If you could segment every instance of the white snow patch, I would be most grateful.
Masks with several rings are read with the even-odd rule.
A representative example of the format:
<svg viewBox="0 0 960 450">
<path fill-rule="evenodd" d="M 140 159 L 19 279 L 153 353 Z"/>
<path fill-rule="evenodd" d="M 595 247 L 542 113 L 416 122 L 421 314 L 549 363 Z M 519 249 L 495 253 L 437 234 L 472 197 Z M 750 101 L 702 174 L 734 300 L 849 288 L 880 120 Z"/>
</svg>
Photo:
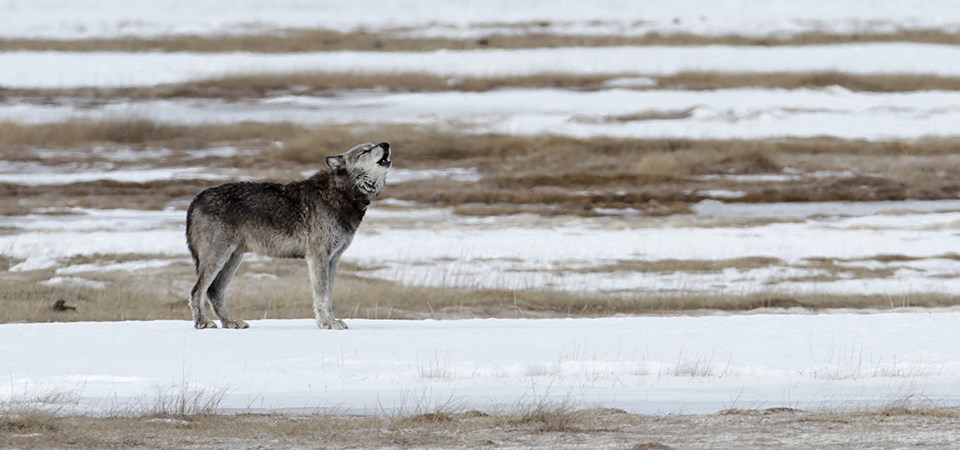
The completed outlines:
<svg viewBox="0 0 960 450">
<path fill-rule="evenodd" d="M 439 179 L 447 179 L 451 181 L 464 182 L 475 182 L 479 181 L 481 177 L 478 170 L 474 168 L 448 168 L 444 169 L 419 169 L 415 170 L 397 169 L 392 169 L 388 175 L 388 183 L 402 183 L 416 181 Z"/>
<path fill-rule="evenodd" d="M 960 263 L 944 255 L 960 247 L 960 236 L 954 232 L 960 220 L 960 203 L 955 201 L 812 204 L 755 205 L 704 201 L 697 205 L 698 215 L 651 219 L 627 210 L 619 218 L 543 218 L 523 216 L 485 218 L 459 217 L 447 209 L 402 209 L 373 207 L 344 257 L 348 261 L 377 269 L 362 274 L 411 285 L 515 289 L 550 289 L 577 292 L 600 292 L 618 295 L 746 294 L 768 292 L 871 293 L 893 295 L 960 291 Z M 169 256 L 183 262 L 188 256 L 183 236 L 183 211 L 150 212 L 79 210 L 80 214 L 57 216 L 35 215 L 0 219 L 0 225 L 23 230 L 0 237 L 0 253 L 22 261 L 12 271 L 59 267 L 64 259 L 77 255 L 144 254 Z M 880 255 L 895 255 L 938 261 L 929 266 L 892 261 L 885 266 L 897 269 L 892 277 L 795 284 L 783 280 L 829 273 L 804 267 L 807 258 L 870 259 Z M 654 272 L 594 270 L 636 260 L 718 260 L 763 256 L 783 260 L 767 267 L 741 271 L 734 268 L 713 272 Z M 61 275 L 89 270 L 123 270 L 169 263 L 157 262 L 60 267 Z M 792 217 L 806 220 L 789 223 L 723 224 L 727 217 Z"/>
<path fill-rule="evenodd" d="M 706 217 L 755 217 L 778 218 L 803 218 L 817 216 L 868 216 L 880 214 L 935 213 L 944 213 L 960 211 L 960 200 L 936 200 L 932 201 L 918 200 L 862 202 L 798 202 L 776 203 L 727 203 L 711 200 L 704 200 L 692 206 L 692 210 L 696 215 Z M 902 220 L 892 216 L 892 220 Z M 917 218 L 911 214 L 912 219 Z"/>
<path fill-rule="evenodd" d="M 41 52 L 21 51 L 0 53 L 0 86 L 11 88 L 41 88 L 150 86 L 234 75 L 307 72 L 391 74 L 402 73 L 423 73 L 454 77 L 518 76 L 540 74 L 635 74 L 644 76 L 669 75 L 686 72 L 755 73 L 780 72 L 837 72 L 857 74 L 898 74 L 960 76 L 960 47 L 948 45 L 909 43 L 857 43 L 855 44 L 758 47 L 742 46 L 662 46 L 487 50 L 415 52 L 368 52 L 346 51 L 278 54 L 248 53 L 203 53 Z"/>
<path fill-rule="evenodd" d="M 105 289 L 108 285 L 106 282 L 90 280 L 76 277 L 54 277 L 40 283 L 40 284 L 48 286 L 76 286 L 87 287 L 97 289 Z"/>
<path fill-rule="evenodd" d="M 656 87 L 658 83 L 655 79 L 644 77 L 625 77 L 623 78 L 616 78 L 608 80 L 603 83 L 603 86 L 607 88 L 647 88 Z"/>
<path fill-rule="evenodd" d="M 123 271 L 132 272 L 148 269 L 164 267 L 184 260 L 170 259 L 152 259 L 150 260 L 132 261 L 117 263 L 94 263 L 73 265 L 56 269 L 55 274 L 74 274 L 92 272 Z"/>
<path fill-rule="evenodd" d="M 711 190 L 707 190 L 699 191 L 699 193 L 707 197 L 723 199 L 730 199 L 741 198 L 745 196 L 747 192 L 740 191 L 736 191 L 720 189 L 713 189 Z"/>
<path fill-rule="evenodd" d="M 450 400 L 465 408 L 492 411 L 518 406 L 523 399 L 540 403 L 563 402 L 582 408 L 601 406 L 648 414 L 705 413 L 746 405 L 781 406 L 808 409 L 881 406 L 909 394 L 920 395 L 940 406 L 960 406 L 954 387 L 960 374 L 960 348 L 941 344 L 960 340 L 960 313 L 928 311 L 880 314 L 768 315 L 527 320 L 517 319 L 485 319 L 450 321 L 349 320 L 348 332 L 319 332 L 313 320 L 255 320 L 249 330 L 195 330 L 188 321 L 32 324 L 0 324 L 0 372 L 8 374 L 0 383 L 0 400 L 31 393 L 64 392 L 77 394 L 67 411 L 94 412 L 131 409 L 166 392 L 189 387 L 199 394 L 223 392 L 221 411 L 273 411 L 377 414 L 386 411 L 408 412 L 414 407 Z"/>
<path fill-rule="evenodd" d="M 35 105 L 13 104 L 0 105 L 0 119 L 23 123 L 44 123 L 138 116 L 159 122 L 185 124 L 256 122 L 291 122 L 307 124 L 409 124 L 524 135 L 559 134 L 581 137 L 602 136 L 647 138 L 730 139 L 833 136 L 838 138 L 881 140 L 919 138 L 929 136 L 957 136 L 960 119 L 960 92 L 936 91 L 897 93 L 876 93 L 806 89 L 788 90 L 747 88 L 706 91 L 650 90 L 644 91 L 617 89 L 587 92 L 552 89 L 515 89 L 484 92 L 358 93 L 332 97 L 286 96 L 281 104 L 268 99 L 227 102 L 220 100 L 167 100 L 109 103 L 94 107 L 80 108 L 72 104 Z M 819 176 L 851 176 L 843 171 L 806 174 L 786 172 L 781 174 L 712 176 L 755 181 L 786 180 Z M 585 121 L 581 117 L 616 117 L 636 115 L 639 110 L 647 114 L 672 114 L 678 110 L 691 110 L 695 113 L 665 120 Z"/>
<path fill-rule="evenodd" d="M 210 173 L 208 169 L 200 167 L 148 169 L 89 170 L 79 171 L 75 166 L 45 166 L 37 164 L 28 164 L 23 168 L 31 171 L 24 173 L 0 173 L 0 182 L 31 185 L 55 185 L 106 180 L 124 182 L 141 183 L 155 181 L 196 179 L 209 180 L 215 180 L 240 177 L 223 174 Z"/>
</svg>

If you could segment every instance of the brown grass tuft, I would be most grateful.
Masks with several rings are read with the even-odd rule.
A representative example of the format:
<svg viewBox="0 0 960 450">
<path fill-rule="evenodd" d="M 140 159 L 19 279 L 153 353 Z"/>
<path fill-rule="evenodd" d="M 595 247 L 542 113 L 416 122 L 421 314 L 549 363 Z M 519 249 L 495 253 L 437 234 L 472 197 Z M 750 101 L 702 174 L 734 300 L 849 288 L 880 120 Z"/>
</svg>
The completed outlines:
<svg viewBox="0 0 960 450">
<path fill-rule="evenodd" d="M 815 32 L 786 36 L 755 37 L 734 35 L 710 36 L 680 33 L 650 33 L 638 36 L 553 34 L 539 23 L 517 24 L 486 24 L 486 27 L 514 28 L 514 33 L 493 32 L 480 38 L 409 37 L 402 35 L 406 29 L 344 32 L 322 29 L 298 29 L 251 35 L 185 35 L 153 37 L 94 38 L 73 40 L 37 39 L 0 39 L 0 51 L 68 51 L 77 52 L 100 51 L 137 52 L 233 52 L 240 51 L 269 53 L 348 50 L 365 51 L 433 51 L 443 49 L 455 50 L 578 47 L 636 46 L 651 45 L 679 46 L 702 45 L 746 45 L 757 46 L 816 45 L 858 42 L 913 42 L 958 45 L 960 41 L 956 34 L 941 30 L 900 30 L 889 33 L 836 34 Z"/>
</svg>

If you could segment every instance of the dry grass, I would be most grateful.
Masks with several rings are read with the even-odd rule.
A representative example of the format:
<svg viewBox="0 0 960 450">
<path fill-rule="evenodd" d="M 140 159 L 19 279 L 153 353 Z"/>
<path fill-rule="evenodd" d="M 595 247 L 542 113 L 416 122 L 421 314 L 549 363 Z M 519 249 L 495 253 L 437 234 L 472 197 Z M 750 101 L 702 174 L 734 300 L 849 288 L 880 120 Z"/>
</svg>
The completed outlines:
<svg viewBox="0 0 960 450">
<path fill-rule="evenodd" d="M 480 448 L 494 445 L 515 448 L 620 448 L 653 449 L 714 447 L 723 448 L 811 448 L 828 442 L 839 447 L 856 447 L 868 442 L 880 447 L 899 448 L 921 445 L 947 449 L 956 441 L 958 417 L 956 409 L 916 408 L 881 410 L 808 412 L 785 408 L 771 408 L 763 411 L 731 410 L 726 414 L 698 415 L 673 414 L 657 417 L 641 416 L 614 409 L 574 410 L 506 413 L 492 415 L 480 412 L 424 414 L 417 417 L 390 417 L 335 415 L 313 415 L 305 416 L 270 414 L 197 415 L 174 418 L 150 416 L 91 417 L 38 415 L 26 420 L 3 418 L 0 423 L 24 424 L 0 432 L 0 446 L 19 448 L 313 448 L 319 443 L 328 448 Z"/>
<path fill-rule="evenodd" d="M 792 296 L 769 292 L 741 295 L 717 295 L 708 293 L 680 292 L 659 294 L 581 294 L 535 289 L 509 290 L 403 286 L 391 282 L 361 277 L 367 268 L 345 264 L 336 282 L 336 315 L 346 318 L 399 319 L 498 317 L 507 318 L 570 317 L 596 317 L 623 314 L 654 314 L 699 313 L 705 311 L 746 311 L 762 308 L 801 308 L 820 310 L 845 308 L 862 309 L 891 309 L 901 307 L 947 307 L 960 305 L 960 298 L 944 294 L 920 293 L 900 296 L 807 294 Z M 72 285 L 43 286 L 38 283 L 53 276 L 50 270 L 9 273 L 0 281 L 0 323 L 23 322 L 147 320 L 164 319 L 190 320 L 186 297 L 194 280 L 193 267 L 187 260 L 166 267 L 139 273 L 94 271 L 70 276 L 107 283 L 103 289 Z M 245 262 L 228 293 L 231 308 L 240 319 L 311 318 L 309 285 L 304 261 L 299 260 L 270 260 L 259 262 Z M 682 266 L 719 271 L 719 265 L 676 262 Z M 745 267 L 761 266 L 769 261 L 751 259 L 730 263 Z M 58 299 L 77 309 L 64 311 L 53 308 Z M 112 261 L 117 258 L 102 256 L 103 261 Z M 650 269 L 631 265 L 629 269 Z"/>
<path fill-rule="evenodd" d="M 67 98 L 97 101 L 122 99 L 131 100 L 182 98 L 212 98 L 232 100 L 269 97 L 280 94 L 322 95 L 337 91 L 374 89 L 401 92 L 439 92 L 443 91 L 480 92 L 506 88 L 553 88 L 579 90 L 604 90 L 612 80 L 634 77 L 649 79 L 653 83 L 631 87 L 638 90 L 661 89 L 706 90 L 741 88 L 747 87 L 785 89 L 840 87 L 853 91 L 874 92 L 901 92 L 935 90 L 960 90 L 960 77 L 947 77 L 914 75 L 852 74 L 833 72 L 791 73 L 738 73 L 686 72 L 673 75 L 647 76 L 640 74 L 538 74 L 523 76 L 465 77 L 448 77 L 419 73 L 371 74 L 309 72 L 277 74 L 241 75 L 161 86 L 138 88 L 19 89 L 0 89 L 0 98 L 45 102 L 58 98 Z M 587 121 L 673 120 L 688 116 L 692 111 L 680 110 L 666 113 L 638 113 L 606 118 L 583 117 Z"/>
<path fill-rule="evenodd" d="M 594 216 L 627 210 L 649 215 L 666 215 L 689 212 L 688 205 L 706 197 L 701 192 L 718 189 L 744 192 L 736 201 L 763 203 L 783 201 L 855 201 L 956 198 L 960 193 L 960 140 L 944 139 L 892 142 L 855 141 L 825 138 L 714 141 L 716 140 L 577 138 L 554 136 L 520 136 L 466 133 L 401 125 L 374 127 L 345 126 L 312 128 L 288 124 L 244 124 L 213 126 L 161 125 L 134 119 L 130 121 L 83 122 L 43 125 L 0 124 L 0 140 L 9 143 L 0 150 L 5 159 L 61 164 L 77 162 L 63 156 L 55 161 L 31 149 L 61 146 L 76 150 L 96 146 L 123 148 L 199 148 L 218 145 L 235 145 L 260 151 L 230 158 L 208 158 L 191 164 L 242 170 L 250 176 L 281 181 L 300 179 L 302 171 L 324 167 L 323 157 L 367 141 L 390 141 L 396 150 L 396 167 L 407 169 L 462 167 L 476 168 L 482 177 L 474 183 L 438 178 L 388 185 L 383 197 L 454 209 L 459 214 L 489 215 L 523 213 Z M 13 215 L 44 207 L 143 208 L 184 207 L 194 194 L 218 181 L 179 180 L 138 183 L 102 181 L 55 186 L 0 185 L 0 214 Z M 791 179 L 773 182 L 753 182 L 706 175 L 777 173 L 786 167 L 812 172 L 833 171 L 839 175 Z M 184 165 L 180 158 L 169 164 Z"/>
<path fill-rule="evenodd" d="M 524 24 L 487 24 L 489 28 L 515 28 L 517 33 L 506 33 L 491 31 L 489 35 L 477 38 L 414 37 L 402 36 L 403 30 L 390 30 L 378 33 L 365 31 L 341 32 L 322 29 L 287 30 L 275 33 L 240 35 L 186 35 L 155 37 L 96 38 L 72 40 L 36 39 L 0 39 L 0 51 L 62 51 L 81 52 L 104 51 L 127 52 L 232 52 L 240 51 L 270 53 L 352 50 L 359 51 L 431 51 L 445 49 L 456 50 L 579 47 L 642 46 L 652 45 L 669 46 L 714 45 L 757 46 L 814 45 L 866 42 L 909 42 L 960 45 L 960 38 L 956 34 L 938 30 L 901 30 L 891 33 L 829 34 L 815 32 L 782 37 L 756 37 L 732 35 L 708 36 L 678 33 L 674 34 L 651 33 L 639 36 L 613 35 L 575 35 L 550 33 L 548 22 Z"/>
</svg>

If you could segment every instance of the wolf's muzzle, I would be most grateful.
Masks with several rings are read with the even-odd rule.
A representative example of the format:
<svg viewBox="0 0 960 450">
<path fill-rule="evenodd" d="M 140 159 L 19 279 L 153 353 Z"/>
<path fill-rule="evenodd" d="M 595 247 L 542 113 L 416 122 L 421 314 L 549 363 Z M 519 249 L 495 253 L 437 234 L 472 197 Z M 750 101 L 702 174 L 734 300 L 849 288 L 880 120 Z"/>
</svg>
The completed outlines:
<svg viewBox="0 0 960 450">
<path fill-rule="evenodd" d="M 377 163 L 383 167 L 390 169 L 392 164 L 390 160 L 390 147 L 388 143 L 385 142 L 378 145 L 383 149 L 383 154 L 382 158 Z"/>
</svg>

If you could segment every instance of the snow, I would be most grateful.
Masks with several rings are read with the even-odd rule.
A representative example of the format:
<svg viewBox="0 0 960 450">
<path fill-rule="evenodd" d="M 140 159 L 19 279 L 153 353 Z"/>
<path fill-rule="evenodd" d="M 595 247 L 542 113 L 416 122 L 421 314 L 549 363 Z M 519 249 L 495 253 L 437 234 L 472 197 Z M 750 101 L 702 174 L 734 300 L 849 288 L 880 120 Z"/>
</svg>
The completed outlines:
<svg viewBox="0 0 960 450">
<path fill-rule="evenodd" d="M 798 89 L 792 90 L 743 88 L 708 91 L 659 90 L 643 91 L 616 89 L 588 92 L 547 89 L 511 89 L 477 93 L 449 92 L 417 93 L 353 93 L 328 97 L 292 96 L 247 101 L 195 100 L 165 100 L 107 103 L 94 107 L 68 103 L 41 105 L 13 103 L 0 104 L 0 122 L 45 123 L 79 120 L 121 119 L 132 116 L 161 122 L 184 123 L 291 122 L 309 124 L 410 124 L 515 134 L 561 134 L 583 137 L 600 135 L 637 138 L 738 139 L 829 136 L 841 138 L 880 140 L 920 138 L 930 136 L 957 136 L 960 119 L 960 92 L 938 91 L 895 93 L 852 92 L 842 89 Z M 668 114 L 680 110 L 690 110 L 688 115 L 666 120 L 615 120 L 620 116 Z M 774 174 L 772 179 L 795 179 L 799 174 Z M 766 181 L 772 178 L 758 178 L 754 181 Z"/>
<path fill-rule="evenodd" d="M 57 286 L 62 285 L 86 287 L 97 289 L 103 289 L 107 287 L 107 283 L 103 282 L 74 277 L 55 277 L 39 283 L 39 284 L 50 286 Z"/>
<path fill-rule="evenodd" d="M 692 206 L 693 213 L 703 217 L 753 217 L 776 218 L 803 218 L 815 216 L 868 216 L 880 214 L 893 215 L 897 213 L 918 213 L 953 212 L 960 211 L 960 200 L 936 200 L 932 201 L 922 200 L 855 202 L 806 202 L 766 203 L 726 203 L 708 200 L 697 203 Z M 935 215 L 931 217 L 943 217 Z"/>
<path fill-rule="evenodd" d="M 435 0 L 368 0 L 345 2 L 326 0 L 306 2 L 299 0 L 262 1 L 194 0 L 170 0 L 152 1 L 147 4 L 117 0 L 1 0 L 0 5 L 0 37 L 79 38 L 184 34 L 216 35 L 267 32 L 295 28 L 324 28 L 338 30 L 405 30 L 406 34 L 437 36 L 482 36 L 490 33 L 533 32 L 607 34 L 685 33 L 710 35 L 743 34 L 756 36 L 785 35 L 807 32 L 846 33 L 892 32 L 903 29 L 922 29 L 957 30 L 960 8 L 951 0 L 862 0 L 839 2 L 824 0 L 793 1 L 685 0 L 666 3 L 623 0 L 585 1 L 561 1 L 531 0 L 516 2 L 505 0 L 475 0 L 451 2 Z"/>
<path fill-rule="evenodd" d="M 186 262 L 188 260 L 164 259 L 152 259 L 148 260 L 132 261 L 125 262 L 101 264 L 103 263 L 94 263 L 80 264 L 59 268 L 55 270 L 55 274 L 75 274 L 91 272 L 99 273 L 110 271 L 125 271 L 132 272 L 168 266 L 174 263 L 182 261 Z"/>
<path fill-rule="evenodd" d="M 802 72 L 839 72 L 857 74 L 898 74 L 960 76 L 960 47 L 947 45 L 908 43 L 858 43 L 854 44 L 758 47 L 744 46 L 662 46 L 489 50 L 413 52 L 365 52 L 347 51 L 280 54 L 245 53 L 151 53 L 24 51 L 0 53 L 0 87 L 21 88 L 149 86 L 233 75 L 309 72 L 392 74 L 403 73 L 423 73 L 454 77 L 519 76 L 537 74 L 618 74 L 667 75 L 691 71 L 731 73 Z"/>
<path fill-rule="evenodd" d="M 0 183 L 10 183 L 28 185 L 55 185 L 88 182 L 106 180 L 133 183 L 144 183 L 153 181 L 198 179 L 203 180 L 219 180 L 238 177 L 225 174 L 214 174 L 201 167 L 193 167 L 150 169 L 92 169 L 76 165 L 58 166 L 50 166 L 31 163 L 20 163 L 0 162 Z"/>
<path fill-rule="evenodd" d="M 407 209 L 374 205 L 343 260 L 368 268 L 361 275 L 412 285 L 513 289 L 540 289 L 620 295 L 743 295 L 757 293 L 798 293 L 905 295 L 960 291 L 960 263 L 947 255 L 960 247 L 960 236 L 954 231 L 960 220 L 960 201 L 792 204 L 754 205 L 705 201 L 695 206 L 697 214 L 660 219 L 628 214 L 615 218 L 539 218 L 535 216 L 476 218 L 458 216 L 446 209 Z M 156 260 L 186 261 L 188 256 L 183 233 L 183 211 L 150 212 L 76 209 L 67 215 L 34 214 L 0 219 L 0 226 L 15 230 L 0 237 L 0 253 L 21 261 L 10 270 L 19 271 L 54 268 L 58 275 L 90 270 L 137 270 Z M 865 264 L 881 255 L 901 255 L 927 262 L 887 261 L 883 266 L 894 270 L 894 276 L 854 279 L 841 278 L 820 282 L 792 281 L 796 278 L 831 274 L 809 264 L 809 258 L 860 259 Z M 672 260 L 721 260 L 754 257 L 775 258 L 769 266 L 711 271 L 644 271 L 614 268 L 623 264 Z M 144 262 L 62 268 L 62 261 L 75 255 L 153 255 Z M 730 218 L 770 218 L 743 223 Z"/>
<path fill-rule="evenodd" d="M 190 321 L 169 321 L 0 325 L 0 374 L 0 400 L 24 401 L 53 393 L 72 393 L 61 411 L 86 412 L 134 411 L 177 396 L 202 399 L 222 394 L 221 412 L 257 411 L 326 412 L 370 414 L 430 412 L 441 407 L 500 412 L 541 404 L 564 404 L 579 408 L 601 406 L 648 414 L 711 413 L 727 408 L 761 408 L 782 406 L 805 409 L 877 407 L 915 396 L 942 406 L 960 406 L 955 387 L 960 378 L 960 348 L 943 344 L 960 340 L 960 313 L 947 310 L 897 313 L 808 315 L 780 314 L 685 317 L 635 317 L 591 319 L 483 319 L 452 321 L 349 320 L 346 332 L 319 331 L 312 320 L 256 320 L 248 330 L 194 330 Z"/>
<path fill-rule="evenodd" d="M 388 177 L 389 183 L 403 183 L 426 180 L 445 179 L 458 182 L 475 182 L 479 181 L 481 177 L 476 168 L 447 168 L 445 169 L 421 169 L 417 170 L 401 169 L 391 169 Z"/>
<path fill-rule="evenodd" d="M 22 233 L 0 236 L 0 255 L 21 255 L 22 262 L 11 267 L 9 271 L 25 271 L 58 267 L 60 259 L 81 255 L 106 254 L 153 254 L 177 256 L 186 256 L 185 243 L 182 230 L 185 212 L 179 211 L 95 210 L 77 209 L 58 210 L 55 215 L 45 214 L 34 214 L 23 216 L 0 216 L 0 226 L 23 230 Z"/>
</svg>

